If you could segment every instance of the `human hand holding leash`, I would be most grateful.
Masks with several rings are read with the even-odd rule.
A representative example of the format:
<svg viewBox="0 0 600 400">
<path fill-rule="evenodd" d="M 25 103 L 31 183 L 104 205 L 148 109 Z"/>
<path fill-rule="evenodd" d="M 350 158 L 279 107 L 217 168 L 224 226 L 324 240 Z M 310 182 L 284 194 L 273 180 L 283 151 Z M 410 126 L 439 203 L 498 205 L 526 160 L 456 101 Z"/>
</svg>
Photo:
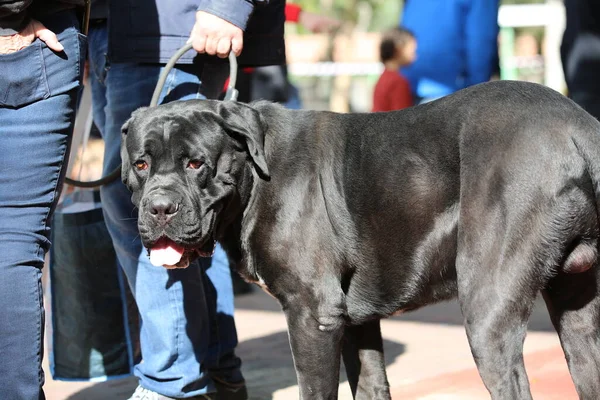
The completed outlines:
<svg viewBox="0 0 600 400">
<path fill-rule="evenodd" d="M 215 15 L 200 10 L 196 14 L 196 21 L 193 28 L 188 42 L 192 43 L 194 49 L 199 53 L 206 53 L 210 55 L 216 55 L 221 58 L 226 58 L 231 50 L 238 57 L 243 49 L 243 31 L 235 25 Z"/>
<path fill-rule="evenodd" d="M 16 52 L 23 49 L 28 46 L 37 38 L 41 40 L 51 49 L 57 52 L 61 52 L 65 49 L 59 42 L 55 33 L 46 28 L 41 22 L 32 19 L 24 29 L 18 33 L 6 36 L 0 36 L 0 54 L 7 54 Z"/>
</svg>

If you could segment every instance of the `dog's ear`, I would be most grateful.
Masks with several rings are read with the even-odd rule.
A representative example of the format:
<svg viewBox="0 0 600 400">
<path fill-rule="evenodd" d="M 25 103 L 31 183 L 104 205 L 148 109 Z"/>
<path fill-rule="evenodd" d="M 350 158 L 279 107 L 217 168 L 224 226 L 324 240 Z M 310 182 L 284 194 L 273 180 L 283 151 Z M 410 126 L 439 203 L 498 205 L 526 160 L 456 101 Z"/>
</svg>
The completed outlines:
<svg viewBox="0 0 600 400">
<path fill-rule="evenodd" d="M 260 112 L 250 106 L 241 103 L 230 101 L 224 101 L 219 103 L 218 112 L 222 118 L 226 129 L 239 135 L 244 139 L 250 155 L 260 176 L 265 179 L 269 179 L 270 175 L 266 161 L 264 150 L 264 138 L 267 128 L 267 124 L 261 116 Z"/>
<path fill-rule="evenodd" d="M 127 135 L 131 122 L 135 118 L 136 114 L 148 108 L 149 107 L 141 107 L 133 112 L 128 120 L 122 125 L 121 130 L 121 147 L 120 151 L 121 159 L 121 178 L 124 184 L 127 185 L 129 172 L 130 172 L 130 162 L 126 146 L 126 141 Z"/>
<path fill-rule="evenodd" d="M 132 113 L 129 119 L 122 125 L 121 129 L 122 137 L 126 135 L 127 135 L 128 130 L 132 120 L 133 120 L 138 113 L 145 111 L 149 107 L 141 107 L 132 112 Z"/>
</svg>

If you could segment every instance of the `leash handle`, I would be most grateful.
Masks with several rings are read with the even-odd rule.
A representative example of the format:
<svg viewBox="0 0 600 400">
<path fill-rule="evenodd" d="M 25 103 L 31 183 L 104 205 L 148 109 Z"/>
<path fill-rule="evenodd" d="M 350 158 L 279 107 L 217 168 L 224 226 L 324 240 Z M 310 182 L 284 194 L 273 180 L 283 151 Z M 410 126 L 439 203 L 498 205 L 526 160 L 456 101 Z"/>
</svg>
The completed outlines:
<svg viewBox="0 0 600 400">
<path fill-rule="evenodd" d="M 229 61 L 230 72 L 229 79 L 229 83 L 225 94 L 224 101 L 236 101 L 238 97 L 239 92 L 236 88 L 238 68 L 237 59 L 232 50 L 228 55 Z"/>
<path fill-rule="evenodd" d="M 150 104 L 150 108 L 158 105 L 158 101 L 169 73 L 175 65 L 179 58 L 180 58 L 188 51 L 192 49 L 192 43 L 188 43 L 178 50 L 170 59 L 163 70 L 156 85 Z M 238 92 L 235 88 L 237 79 L 237 59 L 234 53 L 230 51 L 229 56 L 229 60 L 230 78 L 228 88 L 227 88 L 224 100 L 227 101 L 233 101 L 237 100 Z"/>
<path fill-rule="evenodd" d="M 177 51 L 169 60 L 162 72 L 155 88 L 150 104 L 151 107 L 157 106 L 161 93 L 169 73 L 183 54 L 192 49 L 192 44 L 188 43 Z M 65 178 L 65 183 L 73 186 L 85 188 L 95 188 L 113 182 L 121 176 L 121 164 L 118 167 L 107 175 L 95 181 L 80 181 L 72 179 L 68 177 Z M 230 51 L 229 57 L 230 78 L 224 101 L 233 101 L 237 100 L 239 91 L 235 88 L 237 80 L 237 72 L 238 68 L 237 59 L 234 53 Z"/>
</svg>

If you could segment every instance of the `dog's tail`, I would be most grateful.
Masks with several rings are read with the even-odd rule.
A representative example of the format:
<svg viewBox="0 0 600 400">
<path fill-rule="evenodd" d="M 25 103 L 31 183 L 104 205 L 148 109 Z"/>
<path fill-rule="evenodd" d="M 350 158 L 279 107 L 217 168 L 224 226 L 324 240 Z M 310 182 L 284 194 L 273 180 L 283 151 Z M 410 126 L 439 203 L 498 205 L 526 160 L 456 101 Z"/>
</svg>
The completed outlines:
<svg viewBox="0 0 600 400">
<path fill-rule="evenodd" d="M 591 182 L 591 188 L 593 191 L 593 202 L 595 210 L 591 213 L 593 217 L 589 217 L 590 213 L 583 214 L 585 221 L 581 221 L 580 227 L 585 227 L 579 234 L 577 240 L 572 243 L 562 266 L 562 270 L 567 273 L 578 273 L 586 271 L 597 264 L 600 244 L 600 124 L 597 120 L 586 113 L 583 126 L 573 134 L 572 139 L 579 155 L 584 161 L 587 174 Z"/>
</svg>

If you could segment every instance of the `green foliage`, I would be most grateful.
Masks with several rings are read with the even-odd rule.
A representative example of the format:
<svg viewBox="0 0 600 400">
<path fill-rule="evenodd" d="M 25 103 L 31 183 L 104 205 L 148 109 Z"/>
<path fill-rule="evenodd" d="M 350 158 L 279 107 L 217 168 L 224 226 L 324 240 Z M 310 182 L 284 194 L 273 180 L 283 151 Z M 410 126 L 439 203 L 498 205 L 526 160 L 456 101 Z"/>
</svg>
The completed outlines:
<svg viewBox="0 0 600 400">
<path fill-rule="evenodd" d="M 371 31 L 384 31 L 398 24 L 400 20 L 400 16 L 402 11 L 402 2 L 396 1 L 384 1 L 382 5 L 374 9 L 373 16 L 369 29 Z"/>
<path fill-rule="evenodd" d="M 367 30 L 374 31 L 384 30 L 397 24 L 399 20 L 402 4 L 402 0 L 299 0 L 293 2 L 300 5 L 304 9 L 311 12 L 332 16 L 340 20 L 353 25 L 357 24 L 361 18 L 361 12 L 368 17 L 368 23 Z"/>
</svg>

